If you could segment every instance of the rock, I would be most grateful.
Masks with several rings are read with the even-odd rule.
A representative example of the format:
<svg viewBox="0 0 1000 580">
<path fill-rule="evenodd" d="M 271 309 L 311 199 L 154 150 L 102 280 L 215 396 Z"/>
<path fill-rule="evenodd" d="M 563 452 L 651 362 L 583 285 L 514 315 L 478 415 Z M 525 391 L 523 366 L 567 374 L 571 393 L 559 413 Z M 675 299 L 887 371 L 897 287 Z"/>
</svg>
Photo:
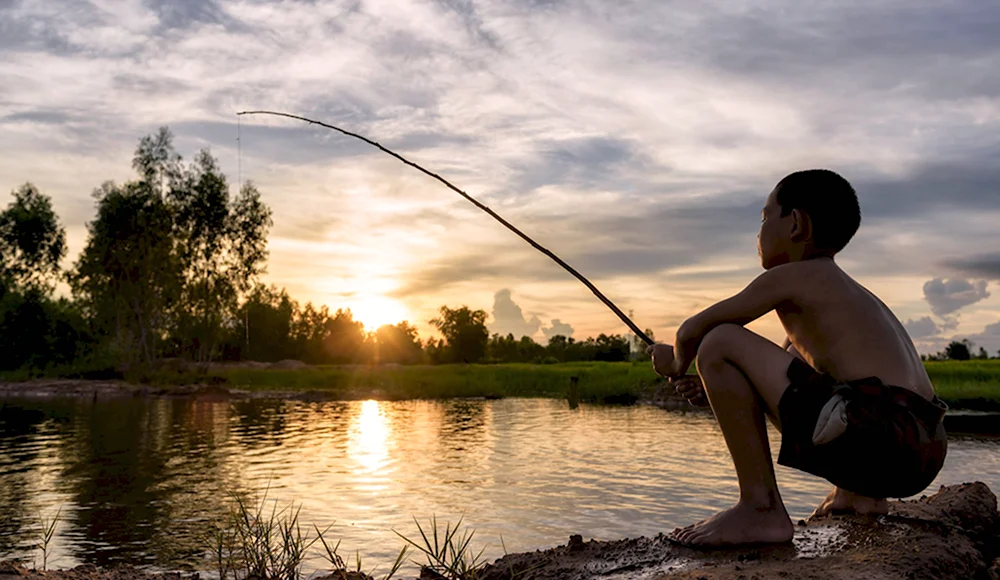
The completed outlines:
<svg viewBox="0 0 1000 580">
<path fill-rule="evenodd" d="M 699 550 L 675 546 L 662 535 L 606 542 L 590 541 L 584 550 L 575 549 L 574 537 L 567 546 L 543 551 L 505 556 L 486 568 L 480 577 L 484 580 L 508 580 L 512 569 L 518 579 L 582 579 L 612 576 L 619 580 L 695 579 L 724 580 L 776 578 L 866 580 L 929 578 L 944 580 L 983 578 L 1000 579 L 1000 543 L 998 539 L 1000 524 L 996 496 L 981 482 L 942 487 L 937 493 L 919 500 L 892 502 L 888 516 L 833 516 L 814 519 L 796 528 L 793 544 L 725 550 Z"/>
</svg>

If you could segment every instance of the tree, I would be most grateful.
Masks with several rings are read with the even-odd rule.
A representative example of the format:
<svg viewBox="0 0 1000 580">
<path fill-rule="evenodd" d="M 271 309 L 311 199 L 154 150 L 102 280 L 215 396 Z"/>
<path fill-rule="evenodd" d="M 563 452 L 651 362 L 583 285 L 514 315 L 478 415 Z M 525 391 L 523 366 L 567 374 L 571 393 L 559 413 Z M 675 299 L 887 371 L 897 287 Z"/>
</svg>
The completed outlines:
<svg viewBox="0 0 1000 580">
<path fill-rule="evenodd" d="M 84 303 L 94 325 L 109 341 L 108 346 L 116 357 L 129 364 L 140 363 L 151 366 L 157 354 L 157 345 L 164 337 L 168 321 L 168 313 L 180 294 L 179 271 L 172 232 L 172 216 L 162 197 L 150 183 L 139 181 L 120 186 L 108 181 L 94 192 L 98 207 L 97 218 L 88 225 L 88 241 L 75 266 L 70 281 L 75 296 Z"/>
<path fill-rule="evenodd" d="M 322 344 L 324 361 L 336 364 L 357 363 L 361 360 L 366 337 L 363 323 L 353 319 L 353 314 L 350 309 L 338 309 L 333 317 L 326 316 L 326 320 L 323 327 Z M 320 311 L 325 315 L 328 309 L 324 305 Z"/>
<path fill-rule="evenodd" d="M 189 169 L 173 180 L 166 197 L 174 218 L 174 234 L 181 272 L 182 298 L 177 304 L 175 319 L 175 332 L 181 341 L 183 350 L 201 363 L 211 360 L 223 335 L 225 322 L 236 315 L 239 298 L 249 290 L 263 271 L 266 258 L 266 234 L 272 223 L 270 210 L 261 202 L 259 193 L 251 183 L 245 185 L 236 200 L 230 201 L 227 182 L 216 161 L 207 150 L 201 150 Z M 164 147 L 170 148 L 169 132 L 165 133 Z"/>
<path fill-rule="evenodd" d="M 384 325 L 378 328 L 374 334 L 375 343 L 377 347 L 377 362 L 405 364 L 412 364 L 420 361 L 422 353 L 421 347 L 416 328 L 412 326 L 406 320 L 394 325 Z"/>
<path fill-rule="evenodd" d="M 987 360 L 989 357 L 988 353 L 984 347 L 980 347 L 979 352 L 976 358 L 980 360 Z"/>
<path fill-rule="evenodd" d="M 951 342 L 945 349 L 945 354 L 949 360 L 970 360 L 971 356 L 970 349 L 971 351 L 972 343 L 967 339 L 965 339 L 960 342 L 956 341 Z"/>
<path fill-rule="evenodd" d="M 50 292 L 60 271 L 59 263 L 66 253 L 66 236 L 51 205 L 51 200 L 30 183 L 26 183 L 10 194 L 15 198 L 0 215 L 0 287 L 24 290 L 35 287 Z"/>
<path fill-rule="evenodd" d="M 165 126 L 156 133 L 140 139 L 132 164 L 140 179 L 118 186 L 110 181 L 93 193 L 98 205 L 98 218 L 88 226 L 89 234 L 87 245 L 76 265 L 71 283 L 77 296 L 84 300 L 95 323 L 110 339 L 110 346 L 127 362 L 153 363 L 167 334 L 179 352 L 202 362 L 210 361 L 238 315 L 238 302 L 250 289 L 264 269 L 266 257 L 266 235 L 271 223 L 271 213 L 252 184 L 245 185 L 235 200 L 230 201 L 227 180 L 208 151 L 202 150 L 188 168 L 183 168 L 181 156 L 174 151 L 171 132 Z"/>
<path fill-rule="evenodd" d="M 304 341 L 299 335 L 301 331 L 301 313 L 297 303 L 290 298 L 286 290 L 257 284 L 249 292 L 246 299 L 237 311 L 222 346 L 222 357 L 228 360 L 241 360 L 276 361 L 289 358 L 303 358 Z"/>
<path fill-rule="evenodd" d="M 428 321 L 440 331 L 447 343 L 446 362 L 459 362 L 472 363 L 479 362 L 486 353 L 489 333 L 485 323 L 487 315 L 483 310 L 471 310 L 464 305 L 456 309 L 451 309 L 446 306 L 441 306 L 439 317 Z"/>
</svg>

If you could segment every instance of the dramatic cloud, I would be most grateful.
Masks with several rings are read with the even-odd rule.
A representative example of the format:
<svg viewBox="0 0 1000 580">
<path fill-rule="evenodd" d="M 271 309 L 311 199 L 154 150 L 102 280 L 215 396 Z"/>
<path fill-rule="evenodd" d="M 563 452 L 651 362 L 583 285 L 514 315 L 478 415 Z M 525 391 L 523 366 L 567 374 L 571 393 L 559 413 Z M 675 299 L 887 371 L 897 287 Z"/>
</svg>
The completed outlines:
<svg viewBox="0 0 1000 580">
<path fill-rule="evenodd" d="M 981 333 L 975 334 L 968 337 L 976 347 L 974 354 L 978 352 L 979 347 L 986 349 L 988 354 L 993 357 L 1000 356 L 1000 321 L 987 325 Z"/>
<path fill-rule="evenodd" d="M 930 337 L 938 334 L 939 329 L 936 323 L 930 317 L 926 316 L 916 320 L 909 319 L 904 322 L 904 327 L 911 338 L 915 340 Z"/>
<path fill-rule="evenodd" d="M 946 267 L 950 267 L 966 275 L 995 280 L 1000 280 L 1000 253 L 990 253 L 988 254 L 981 254 L 965 258 L 951 260 L 943 263 Z"/>
<path fill-rule="evenodd" d="M 944 317 L 960 309 L 988 298 L 990 294 L 987 290 L 987 282 L 981 280 L 975 282 L 963 279 L 953 279 L 947 280 L 936 278 L 925 283 L 923 288 L 925 300 L 930 304 L 932 311 L 939 316 Z"/>
<path fill-rule="evenodd" d="M 564 323 L 557 319 L 553 319 L 550 326 L 541 328 L 546 340 L 549 340 L 553 337 L 559 335 L 565 336 L 568 338 L 573 336 L 574 329 L 570 324 Z"/>
<path fill-rule="evenodd" d="M 255 181 L 274 214 L 268 282 L 287 287 L 296 299 L 338 306 L 337 296 L 377 293 L 405 304 L 416 320 L 429 320 L 441 304 L 487 307 L 496 288 L 513 286 L 531 297 L 533 310 L 573 322 L 577 332 L 588 336 L 621 328 L 565 272 L 443 186 L 365 145 L 316 127 L 264 116 L 241 116 L 240 162 L 237 158 L 237 110 L 263 108 L 283 110 L 345 126 L 404 154 L 459 185 L 571 264 L 610 295 L 632 298 L 659 334 L 709 302 L 735 292 L 760 271 L 754 248 L 759 210 L 767 193 L 785 173 L 807 167 L 830 167 L 848 176 L 860 194 L 863 228 L 838 260 L 896 310 L 922 329 L 921 282 L 941 273 L 971 280 L 1000 280 L 996 225 L 1000 218 L 1000 57 L 1000 5 L 972 0 L 809 4 L 787 0 L 757 2 L 629 0 L 621 5 L 589 1 L 489 0 L 394 1 L 316 0 L 277 3 L 228 0 L 0 0 L 0 151 L 0 192 L 31 180 L 50 196 L 69 234 L 68 267 L 84 245 L 94 206 L 87 193 L 106 179 L 131 179 L 130 155 L 140 137 L 166 124 L 176 132 L 178 150 L 189 159 L 199 148 L 210 147 L 235 185 L 241 176 Z M 985 287 L 959 288 L 939 279 L 926 298 L 948 327 L 963 306 L 989 300 Z M 539 331 L 534 317 L 510 310 L 511 329 Z M 962 321 L 984 326 L 984 308 Z"/>
<path fill-rule="evenodd" d="M 502 335 L 513 334 L 516 340 L 524 336 L 532 336 L 538 331 L 542 324 L 538 317 L 533 315 L 529 321 L 523 316 L 522 309 L 511 299 L 511 291 L 507 289 L 500 289 L 494 296 L 494 302 L 492 310 L 493 321 L 488 324 L 490 332 Z"/>
</svg>

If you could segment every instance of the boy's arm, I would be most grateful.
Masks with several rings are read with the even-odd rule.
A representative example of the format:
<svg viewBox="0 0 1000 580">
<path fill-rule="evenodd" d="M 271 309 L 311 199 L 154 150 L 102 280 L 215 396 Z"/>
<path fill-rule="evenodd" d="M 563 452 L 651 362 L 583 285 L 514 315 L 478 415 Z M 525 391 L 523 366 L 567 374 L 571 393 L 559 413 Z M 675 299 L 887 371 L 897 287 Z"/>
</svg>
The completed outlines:
<svg viewBox="0 0 1000 580">
<path fill-rule="evenodd" d="M 756 278 L 743 290 L 737 294 L 713 305 L 685 321 L 678 329 L 675 342 L 674 372 L 678 375 L 683 375 L 693 360 L 700 344 L 705 335 L 716 326 L 729 323 L 743 326 L 769 312 L 785 302 L 793 299 L 798 289 L 796 281 L 802 274 L 797 271 L 797 264 L 787 264 L 772 268 Z"/>
</svg>

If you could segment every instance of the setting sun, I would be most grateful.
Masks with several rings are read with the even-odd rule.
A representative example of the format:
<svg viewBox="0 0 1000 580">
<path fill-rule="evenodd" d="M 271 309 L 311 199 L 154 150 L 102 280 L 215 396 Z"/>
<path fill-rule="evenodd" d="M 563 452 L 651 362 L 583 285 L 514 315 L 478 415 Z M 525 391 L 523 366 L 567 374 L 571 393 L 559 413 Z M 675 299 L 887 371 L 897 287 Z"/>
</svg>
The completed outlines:
<svg viewBox="0 0 1000 580">
<path fill-rule="evenodd" d="M 409 313 L 405 306 L 396 300 L 380 295 L 360 296 L 348 305 L 353 315 L 354 319 L 362 323 L 367 331 L 372 331 L 385 324 L 395 324 L 409 318 Z"/>
</svg>

